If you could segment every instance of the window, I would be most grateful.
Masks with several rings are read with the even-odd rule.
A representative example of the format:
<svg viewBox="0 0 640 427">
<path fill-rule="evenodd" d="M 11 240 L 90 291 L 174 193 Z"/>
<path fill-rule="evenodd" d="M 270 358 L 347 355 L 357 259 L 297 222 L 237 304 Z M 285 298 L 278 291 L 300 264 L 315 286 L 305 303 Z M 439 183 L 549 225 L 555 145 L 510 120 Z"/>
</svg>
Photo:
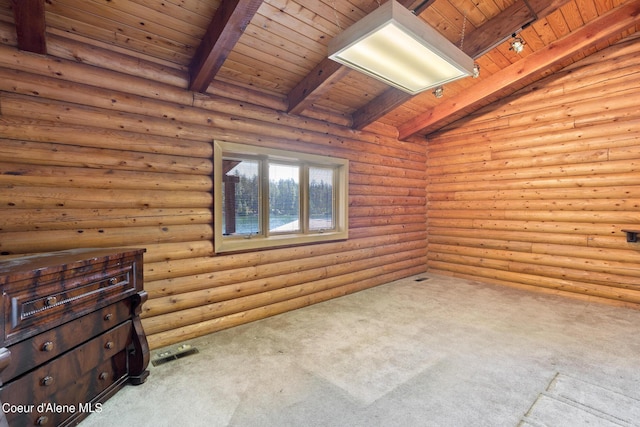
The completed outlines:
<svg viewBox="0 0 640 427">
<path fill-rule="evenodd" d="M 220 252 L 256 249 L 277 246 L 346 239 L 348 235 L 348 160 L 286 151 L 219 141 L 214 142 L 214 203 L 215 251 Z"/>
</svg>

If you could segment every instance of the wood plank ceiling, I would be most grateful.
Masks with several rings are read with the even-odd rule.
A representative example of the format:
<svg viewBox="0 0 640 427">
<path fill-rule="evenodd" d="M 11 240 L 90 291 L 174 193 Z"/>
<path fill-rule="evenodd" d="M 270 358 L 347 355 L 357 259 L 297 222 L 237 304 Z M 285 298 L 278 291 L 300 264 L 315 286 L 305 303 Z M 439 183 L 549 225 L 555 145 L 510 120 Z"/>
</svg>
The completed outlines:
<svg viewBox="0 0 640 427">
<path fill-rule="evenodd" d="M 445 95 L 437 100 L 430 91 L 411 96 L 327 59 L 327 45 L 334 36 L 379 6 L 380 1 L 374 0 L 0 0 L 0 24 L 15 28 L 14 42 L 20 49 L 47 54 L 46 37 L 62 37 L 158 64 L 173 72 L 184 74 L 191 90 L 242 98 L 251 93 L 262 99 L 272 99 L 274 105 L 290 113 L 321 119 L 359 129 L 374 125 L 378 131 L 395 133 L 402 139 L 429 134 L 489 103 L 545 76 L 640 29 L 640 0 L 400 0 L 403 4 L 475 59 L 481 70 L 479 79 L 467 78 L 445 85 Z M 513 33 L 525 41 L 524 51 L 518 54 L 509 48 Z"/>
</svg>

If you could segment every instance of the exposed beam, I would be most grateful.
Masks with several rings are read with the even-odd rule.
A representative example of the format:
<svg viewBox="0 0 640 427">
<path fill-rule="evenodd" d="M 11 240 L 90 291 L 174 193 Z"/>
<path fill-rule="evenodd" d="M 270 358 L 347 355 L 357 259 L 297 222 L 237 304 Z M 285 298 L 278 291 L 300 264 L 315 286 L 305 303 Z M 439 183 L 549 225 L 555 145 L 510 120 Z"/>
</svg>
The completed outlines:
<svg viewBox="0 0 640 427">
<path fill-rule="evenodd" d="M 515 3 L 493 18 L 489 22 L 465 36 L 465 42 L 463 48 L 464 52 L 474 59 L 478 58 L 503 42 L 519 30 L 535 21 L 538 18 L 524 2 L 520 1 Z"/>
<path fill-rule="evenodd" d="M 349 72 L 349 68 L 342 65 L 328 58 L 324 58 L 298 85 L 292 89 L 288 96 L 288 112 L 294 114 L 299 114 L 314 103 L 325 91 L 329 87 L 337 82 Z"/>
<path fill-rule="evenodd" d="M 510 6 L 483 25 L 465 36 L 465 42 L 462 49 L 466 54 L 475 59 L 501 43 L 513 33 L 534 21 L 536 17 L 524 2 L 520 1 Z M 410 100 L 413 96 L 392 87 L 383 94 L 354 112 L 352 120 L 354 129 L 362 129 L 404 103 Z M 558 0 L 565 3 L 569 0 Z"/>
<path fill-rule="evenodd" d="M 473 58 L 477 58 L 504 41 L 517 31 L 541 17 L 545 17 L 570 0 L 553 0 L 549 4 L 547 0 L 529 0 L 516 2 L 481 27 L 465 36 L 466 42 L 462 50 Z M 326 58 L 303 79 L 288 95 L 288 113 L 299 114 L 314 103 L 325 91 L 329 87 L 337 82 L 350 70 L 346 67 Z M 390 88 L 381 95 L 356 111 L 352 116 L 353 128 L 362 129 L 412 98 L 412 95 L 394 88 Z M 428 8 L 436 0 L 401 0 L 400 3 L 418 15 Z"/>
<path fill-rule="evenodd" d="M 580 52 L 588 49 L 603 41 L 615 36 L 631 27 L 640 23 L 640 0 L 634 0 L 616 8 L 588 23 L 581 28 L 537 51 L 517 62 L 485 79 L 480 83 L 447 100 L 430 110 L 399 126 L 399 139 L 405 139 L 419 132 L 426 130 L 434 130 L 446 119 L 462 109 L 473 108 L 481 104 L 483 100 L 509 88 L 517 88 L 518 83 L 535 76 L 542 76 L 543 72 Z"/>
<path fill-rule="evenodd" d="M 531 8 L 535 12 L 539 19 L 543 18 L 549 15 L 554 12 L 561 7 L 565 5 L 569 1 L 563 0 L 524 0 Z"/>
<path fill-rule="evenodd" d="M 291 91 L 288 95 L 288 108 L 287 112 L 293 114 L 299 114 L 310 106 L 325 93 L 327 88 L 334 84 L 345 76 L 351 69 L 327 58 L 325 58 L 308 74 Z M 399 0 L 400 4 L 409 9 L 414 11 L 418 15 L 436 0 Z"/>
<path fill-rule="evenodd" d="M 396 108 L 410 100 L 413 96 L 394 87 L 390 87 L 380 95 L 360 108 L 352 114 L 352 128 L 360 130 L 377 120 Z"/>
<path fill-rule="evenodd" d="M 436 0 L 401 0 L 398 2 L 406 8 L 412 11 L 415 15 L 419 15 L 425 10 L 433 4 Z"/>
<path fill-rule="evenodd" d="M 22 50 L 40 54 L 46 54 L 45 21 L 45 13 L 44 0 L 11 0 L 17 36 L 18 48 Z"/>
<path fill-rule="evenodd" d="M 190 68 L 190 78 L 189 89 L 198 92 L 205 92 L 233 48 L 245 30 L 247 26 L 264 0 L 222 0 L 220 4 L 195 55 Z M 23 0 L 13 0 L 18 2 Z"/>
</svg>

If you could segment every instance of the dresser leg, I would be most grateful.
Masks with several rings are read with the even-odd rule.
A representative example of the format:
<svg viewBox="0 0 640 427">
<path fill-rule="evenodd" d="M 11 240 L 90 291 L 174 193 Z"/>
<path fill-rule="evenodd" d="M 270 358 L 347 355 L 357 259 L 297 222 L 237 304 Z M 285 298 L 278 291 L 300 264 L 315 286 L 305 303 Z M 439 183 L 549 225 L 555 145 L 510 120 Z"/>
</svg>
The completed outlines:
<svg viewBox="0 0 640 427">
<path fill-rule="evenodd" d="M 134 315 L 132 320 L 133 324 L 133 348 L 129 353 L 129 373 L 131 384 L 139 385 L 145 382 L 149 374 L 149 370 L 146 370 L 150 360 L 150 353 L 147 341 L 139 315 L 141 311 L 141 306 L 147 299 L 147 293 L 144 291 L 140 291 L 134 301 L 135 306 L 133 310 Z"/>
<path fill-rule="evenodd" d="M 130 384 L 135 385 L 140 385 L 144 383 L 149 375 L 149 371 L 145 370 L 141 375 L 131 375 L 129 379 Z"/>
</svg>

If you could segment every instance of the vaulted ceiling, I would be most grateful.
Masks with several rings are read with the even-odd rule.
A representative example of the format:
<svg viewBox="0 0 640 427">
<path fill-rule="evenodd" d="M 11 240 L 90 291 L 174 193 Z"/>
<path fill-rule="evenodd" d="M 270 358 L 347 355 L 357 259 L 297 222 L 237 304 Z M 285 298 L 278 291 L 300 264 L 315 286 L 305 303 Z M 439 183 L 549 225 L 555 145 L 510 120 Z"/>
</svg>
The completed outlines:
<svg viewBox="0 0 640 427">
<path fill-rule="evenodd" d="M 4 42 L 35 53 L 54 55 L 47 40 L 61 38 L 112 51 L 159 65 L 171 73 L 183 74 L 190 90 L 241 99 L 250 97 L 289 113 L 324 120 L 356 129 L 373 128 L 377 131 L 395 134 L 402 139 L 429 134 L 502 97 L 506 96 L 554 71 L 608 46 L 640 29 L 640 0 L 399 0 L 409 9 L 472 57 L 480 67 L 480 77 L 463 79 L 446 85 L 443 98 L 436 98 L 429 90 L 414 97 L 327 59 L 327 45 L 332 38 L 379 6 L 383 0 L 28 0 L 0 0 L 0 33 Z M 519 54 L 509 49 L 513 33 L 525 41 L 525 50 Z"/>
</svg>

